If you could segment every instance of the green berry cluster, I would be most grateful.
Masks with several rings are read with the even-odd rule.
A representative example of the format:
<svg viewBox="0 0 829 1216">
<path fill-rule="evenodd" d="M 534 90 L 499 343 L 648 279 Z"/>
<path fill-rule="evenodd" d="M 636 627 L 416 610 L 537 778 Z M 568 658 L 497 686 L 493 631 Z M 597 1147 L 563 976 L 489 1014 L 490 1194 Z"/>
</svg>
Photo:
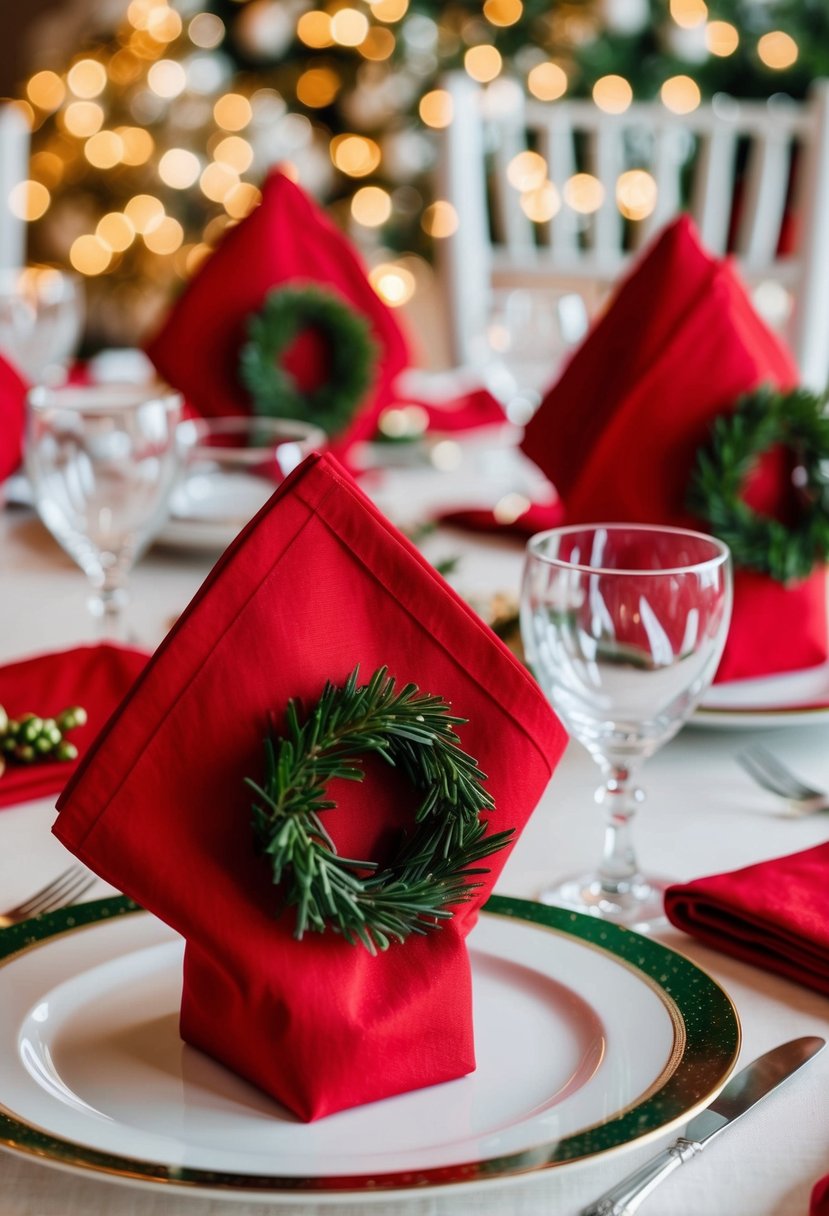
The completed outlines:
<svg viewBox="0 0 829 1216">
<path fill-rule="evenodd" d="M 73 705 L 54 717 L 43 718 L 31 712 L 25 713 L 16 718 L 11 718 L 0 704 L 0 776 L 4 771 L 7 762 L 26 764 L 42 761 L 71 761 L 77 758 L 78 748 L 65 738 L 66 733 L 87 723 L 87 713 L 83 707 Z"/>
</svg>

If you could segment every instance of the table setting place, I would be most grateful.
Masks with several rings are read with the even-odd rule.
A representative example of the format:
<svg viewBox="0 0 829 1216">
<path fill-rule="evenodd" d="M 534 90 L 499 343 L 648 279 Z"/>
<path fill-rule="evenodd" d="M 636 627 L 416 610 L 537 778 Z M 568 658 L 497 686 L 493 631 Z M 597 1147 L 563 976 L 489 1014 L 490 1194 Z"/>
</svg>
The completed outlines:
<svg viewBox="0 0 829 1216">
<path fill-rule="evenodd" d="M 667 1216 L 829 1216 L 829 860 L 828 418 L 782 340 L 758 314 L 733 262 L 710 253 L 687 215 L 658 227 L 567 355 L 550 352 L 545 386 L 521 419 L 476 376 L 424 373 L 399 316 L 376 293 L 355 247 L 291 175 L 272 168 L 257 206 L 224 234 L 140 348 L 78 357 L 70 326 L 53 353 L 4 338 L 0 375 L 0 1171 L 3 1216 L 236 1216 L 262 1211 L 425 1216 L 621 1216 L 642 1209 Z"/>
</svg>

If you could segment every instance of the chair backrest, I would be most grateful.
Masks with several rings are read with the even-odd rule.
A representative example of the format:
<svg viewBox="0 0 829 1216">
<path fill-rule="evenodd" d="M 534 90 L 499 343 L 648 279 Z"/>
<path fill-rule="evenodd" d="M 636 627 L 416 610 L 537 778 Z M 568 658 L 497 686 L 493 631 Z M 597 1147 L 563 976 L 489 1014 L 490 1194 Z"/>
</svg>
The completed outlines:
<svg viewBox="0 0 829 1216">
<path fill-rule="evenodd" d="M 822 391 L 829 375 L 829 82 L 817 82 L 808 101 L 739 102 L 721 97 L 679 117 L 660 103 L 632 103 L 623 114 L 606 114 L 590 101 L 539 102 L 520 98 L 487 114 L 487 94 L 464 73 L 451 73 L 443 84 L 452 96 L 453 118 L 442 134 L 438 170 L 438 191 L 457 211 L 457 230 L 438 244 L 455 359 L 468 363 L 476 336 L 483 331 L 493 285 L 542 284 L 610 286 L 643 243 L 681 209 L 692 213 L 706 247 L 715 254 L 734 253 L 748 283 L 778 283 L 794 302 L 784 327 L 806 384 Z M 523 165 L 515 158 L 527 150 L 538 154 Z"/>
</svg>

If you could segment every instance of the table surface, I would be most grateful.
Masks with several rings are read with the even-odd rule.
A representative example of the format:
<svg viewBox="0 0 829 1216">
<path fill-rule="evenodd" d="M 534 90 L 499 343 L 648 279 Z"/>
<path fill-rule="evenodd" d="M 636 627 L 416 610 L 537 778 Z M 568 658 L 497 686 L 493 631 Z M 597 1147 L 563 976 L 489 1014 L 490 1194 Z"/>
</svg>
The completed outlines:
<svg viewBox="0 0 829 1216">
<path fill-rule="evenodd" d="M 648 795 L 635 827 L 641 862 L 646 869 L 684 880 L 811 847 L 829 836 L 828 817 L 784 819 L 778 800 L 755 787 L 735 762 L 735 753 L 749 741 L 765 742 L 800 771 L 829 787 L 829 726 L 816 723 L 748 733 L 687 727 L 646 765 L 642 779 Z M 644 1208 L 658 1216 L 804 1216 L 812 1183 L 829 1169 L 829 1054 L 828 1050 L 801 1075 L 661 1186 Z M 0 662 L 95 639 L 95 626 L 87 611 L 84 578 L 28 510 L 8 506 L 0 512 Z M 580 747 L 572 743 L 499 880 L 497 891 L 531 899 L 552 876 L 593 866 L 601 846 L 601 813 L 592 800 L 598 772 Z M 571 1215 L 673 1137 L 664 1136 L 623 1153 L 478 1192 L 448 1191 L 435 1197 L 360 1205 L 273 1205 L 277 1211 L 398 1213 L 402 1216 L 465 1216 L 483 1212 L 498 1216 Z M 186 1197 L 159 1189 L 152 1192 L 67 1174 L 6 1153 L 0 1155 L 2 1216 L 97 1216 L 115 1211 L 133 1216 L 238 1216 L 265 1210 L 261 1204 Z M 725 957 L 670 928 L 655 936 L 692 959 L 724 986 L 739 1012 L 743 1036 L 740 1061 L 745 1062 L 783 1040 L 805 1034 L 829 1035 L 829 1000 L 809 990 Z M 442 474 L 415 467 L 374 472 L 365 479 L 366 490 L 401 524 L 414 523 L 431 504 L 450 506 L 529 487 L 533 476 L 513 455 L 471 446 L 460 468 Z M 156 545 L 132 572 L 129 620 L 133 639 L 150 648 L 158 643 L 203 580 L 214 558 Z M 0 902 L 6 907 L 61 869 L 68 857 L 50 832 L 55 804 L 46 800 L 0 811 Z M 505 538 L 472 538 L 440 529 L 423 546 L 429 558 L 461 557 L 452 583 L 473 602 L 495 591 L 517 594 L 522 557 L 521 543 Z"/>
</svg>

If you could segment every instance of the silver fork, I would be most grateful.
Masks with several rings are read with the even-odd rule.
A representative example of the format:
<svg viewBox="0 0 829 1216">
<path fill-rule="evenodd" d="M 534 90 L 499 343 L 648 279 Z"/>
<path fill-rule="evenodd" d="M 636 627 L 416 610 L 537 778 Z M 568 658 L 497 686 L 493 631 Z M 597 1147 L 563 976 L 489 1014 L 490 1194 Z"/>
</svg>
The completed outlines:
<svg viewBox="0 0 829 1216">
<path fill-rule="evenodd" d="M 0 929 L 11 926 L 29 918 L 59 909 L 76 901 L 98 880 L 83 865 L 73 864 L 27 899 L 0 914 Z"/>
<path fill-rule="evenodd" d="M 798 817 L 829 810 L 829 793 L 804 782 L 775 756 L 764 748 L 756 745 L 738 754 L 737 759 L 746 772 L 763 788 L 786 799 L 790 806 L 790 815 Z"/>
</svg>

